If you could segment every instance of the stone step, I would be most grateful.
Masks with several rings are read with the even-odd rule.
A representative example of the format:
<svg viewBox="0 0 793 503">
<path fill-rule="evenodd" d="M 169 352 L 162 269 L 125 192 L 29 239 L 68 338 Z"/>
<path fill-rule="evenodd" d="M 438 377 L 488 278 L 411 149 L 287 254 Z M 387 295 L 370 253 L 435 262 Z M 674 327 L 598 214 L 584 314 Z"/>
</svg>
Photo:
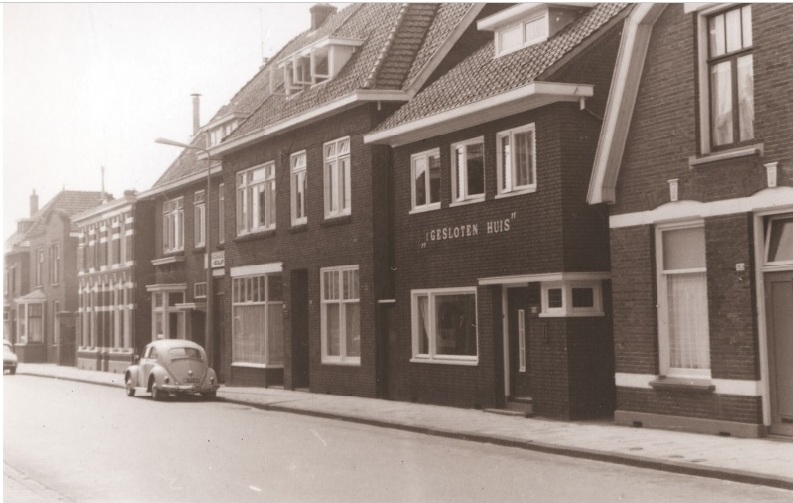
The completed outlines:
<svg viewBox="0 0 793 503">
<path fill-rule="evenodd" d="M 533 406 L 531 397 L 510 397 L 507 401 L 504 408 L 499 408 L 483 409 L 487 412 L 504 415 L 527 417 L 533 417 Z"/>
<path fill-rule="evenodd" d="M 490 408 L 488 409 L 483 409 L 484 412 L 494 414 L 502 415 L 507 416 L 524 417 L 528 417 L 525 412 L 521 411 L 512 410 L 506 409 L 500 409 Z"/>
</svg>

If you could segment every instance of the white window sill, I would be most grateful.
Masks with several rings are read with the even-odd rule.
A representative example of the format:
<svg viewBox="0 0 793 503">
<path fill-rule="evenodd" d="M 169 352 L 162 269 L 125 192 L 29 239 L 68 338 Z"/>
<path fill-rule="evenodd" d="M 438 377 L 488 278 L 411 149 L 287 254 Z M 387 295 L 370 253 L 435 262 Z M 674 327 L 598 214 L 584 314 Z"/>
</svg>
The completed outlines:
<svg viewBox="0 0 793 503">
<path fill-rule="evenodd" d="M 411 363 L 434 364 L 452 365 L 469 366 L 478 366 L 478 358 L 474 359 L 457 359 L 438 357 L 427 357 L 415 356 L 409 360 Z"/>
<path fill-rule="evenodd" d="M 481 197 L 479 197 L 458 201 L 456 201 L 449 204 L 449 207 L 454 207 L 467 205 L 481 202 L 485 201 L 485 198 L 483 194 Z"/>
<path fill-rule="evenodd" d="M 324 217 L 324 221 L 328 221 L 341 218 L 348 217 L 351 215 L 351 212 L 344 212 L 346 213 L 342 213 L 329 215 L 326 214 Z"/>
<path fill-rule="evenodd" d="M 321 364 L 325 365 L 344 366 L 356 367 L 360 367 L 360 359 L 355 360 L 351 359 L 341 360 L 334 360 L 322 359 Z"/>
<path fill-rule="evenodd" d="M 726 160 L 757 155 L 763 156 L 764 150 L 764 143 L 758 143 L 758 144 L 721 151 L 712 152 L 699 157 L 689 156 L 689 167 L 694 167 L 700 165 L 712 163 Z"/>
<path fill-rule="evenodd" d="M 174 256 L 165 257 L 160 259 L 156 259 L 151 261 L 152 265 L 157 266 L 176 263 L 182 263 L 186 260 L 183 255 L 172 255 Z M 170 253 L 172 252 L 167 252 Z"/>
<path fill-rule="evenodd" d="M 266 364 L 256 363 L 238 362 L 234 362 L 230 365 L 233 367 L 246 368 L 271 369 L 269 368 L 276 369 L 283 368 L 283 364 Z"/>
<path fill-rule="evenodd" d="M 536 186 L 528 188 L 510 191 L 511 192 L 500 193 L 495 196 L 495 199 L 499 199 L 522 195 L 536 192 Z"/>
<path fill-rule="evenodd" d="M 600 317 L 604 316 L 604 312 L 595 310 L 590 310 L 586 311 L 561 312 L 541 313 L 537 316 L 543 318 L 551 318 L 574 317 Z"/>
<path fill-rule="evenodd" d="M 441 208 L 440 202 L 436 204 L 430 205 L 413 208 L 413 209 L 409 211 L 409 214 L 425 213 L 426 212 L 438 210 Z"/>
</svg>

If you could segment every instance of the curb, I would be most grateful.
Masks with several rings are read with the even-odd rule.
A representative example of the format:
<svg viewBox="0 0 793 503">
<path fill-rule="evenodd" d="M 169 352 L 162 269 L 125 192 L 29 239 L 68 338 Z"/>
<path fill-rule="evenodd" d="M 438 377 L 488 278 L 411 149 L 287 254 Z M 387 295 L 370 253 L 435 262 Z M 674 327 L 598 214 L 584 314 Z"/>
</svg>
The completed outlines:
<svg viewBox="0 0 793 503">
<path fill-rule="evenodd" d="M 301 409 L 279 404 L 268 404 L 240 399 L 218 396 L 217 401 L 246 406 L 267 411 L 297 414 L 314 417 L 337 420 L 447 438 L 484 443 L 545 453 L 624 465 L 648 469 L 770 487 L 788 490 L 793 490 L 793 479 L 777 477 L 747 471 L 688 464 L 683 462 L 644 458 L 634 455 L 565 446 L 515 438 L 462 432 L 361 417 L 349 416 L 338 413 Z M 122 384 L 97 382 L 75 378 L 56 376 L 27 372 L 21 375 L 50 378 L 124 389 Z"/>
</svg>

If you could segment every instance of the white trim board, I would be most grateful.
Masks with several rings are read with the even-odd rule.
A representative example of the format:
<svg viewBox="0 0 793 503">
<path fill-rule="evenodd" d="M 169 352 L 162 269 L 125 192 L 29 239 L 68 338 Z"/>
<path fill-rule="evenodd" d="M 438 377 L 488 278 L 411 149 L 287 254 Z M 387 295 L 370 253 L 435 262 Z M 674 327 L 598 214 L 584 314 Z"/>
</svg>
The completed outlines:
<svg viewBox="0 0 793 503">
<path fill-rule="evenodd" d="M 275 262 L 277 263 L 260 264 L 232 267 L 230 270 L 230 275 L 232 278 L 239 277 L 281 272 L 283 271 L 283 262 Z"/>
<path fill-rule="evenodd" d="M 662 222 L 695 218 L 706 218 L 716 216 L 744 213 L 774 209 L 781 209 L 793 207 L 793 187 L 784 187 L 764 189 L 748 197 L 722 200 L 704 203 L 696 201 L 681 201 L 668 203 L 651 210 L 640 212 L 612 215 L 609 220 L 610 229 L 644 225 L 651 225 Z"/>
<path fill-rule="evenodd" d="M 721 395 L 746 396 L 764 396 L 764 389 L 765 385 L 763 381 L 736 380 L 728 379 L 709 379 L 709 382 L 715 386 L 714 393 Z M 615 385 L 618 387 L 624 387 L 646 389 L 652 389 L 650 382 L 657 380 L 659 375 L 650 374 L 615 373 Z"/>
</svg>

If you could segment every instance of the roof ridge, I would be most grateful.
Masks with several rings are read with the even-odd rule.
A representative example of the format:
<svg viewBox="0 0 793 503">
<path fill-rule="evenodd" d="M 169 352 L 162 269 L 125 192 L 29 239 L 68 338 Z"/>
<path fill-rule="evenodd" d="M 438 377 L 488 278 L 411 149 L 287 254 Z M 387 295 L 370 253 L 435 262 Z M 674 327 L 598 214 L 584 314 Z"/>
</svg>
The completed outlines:
<svg viewBox="0 0 793 503">
<path fill-rule="evenodd" d="M 379 72 L 386 60 L 397 37 L 398 31 L 402 24 L 406 16 L 410 4 L 403 3 L 393 25 L 392 29 L 386 39 L 385 43 L 377 57 L 371 70 L 361 87 L 366 90 L 374 87 Z"/>
</svg>

